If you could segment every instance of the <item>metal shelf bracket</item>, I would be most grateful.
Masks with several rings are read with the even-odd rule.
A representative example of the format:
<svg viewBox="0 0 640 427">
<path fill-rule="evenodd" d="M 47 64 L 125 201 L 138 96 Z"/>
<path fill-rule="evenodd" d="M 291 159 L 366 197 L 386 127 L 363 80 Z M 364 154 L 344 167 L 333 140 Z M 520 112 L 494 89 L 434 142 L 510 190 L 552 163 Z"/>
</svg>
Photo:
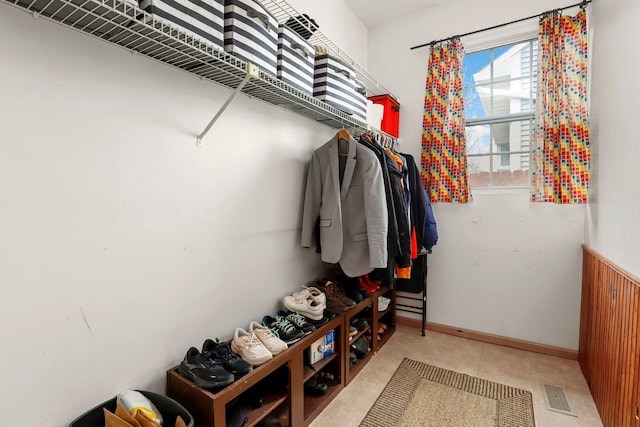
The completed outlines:
<svg viewBox="0 0 640 427">
<path fill-rule="evenodd" d="M 256 65 L 251 63 L 247 63 L 245 68 L 246 74 L 242 81 L 239 84 L 234 91 L 225 102 L 206 127 L 198 137 L 196 143 L 199 147 L 201 144 L 204 137 L 209 131 L 214 124 L 246 84 L 250 78 L 260 78 L 259 69 Z"/>
</svg>

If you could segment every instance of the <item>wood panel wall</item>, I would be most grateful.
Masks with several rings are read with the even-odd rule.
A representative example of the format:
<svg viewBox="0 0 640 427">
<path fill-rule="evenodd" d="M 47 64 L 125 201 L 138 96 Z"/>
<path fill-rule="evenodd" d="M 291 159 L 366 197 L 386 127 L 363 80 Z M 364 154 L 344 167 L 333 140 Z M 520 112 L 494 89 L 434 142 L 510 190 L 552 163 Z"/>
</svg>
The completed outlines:
<svg viewBox="0 0 640 427">
<path fill-rule="evenodd" d="M 588 247 L 583 244 L 583 267 L 580 330 L 579 362 L 605 427 L 640 427 L 640 281 L 619 268 Z"/>
</svg>

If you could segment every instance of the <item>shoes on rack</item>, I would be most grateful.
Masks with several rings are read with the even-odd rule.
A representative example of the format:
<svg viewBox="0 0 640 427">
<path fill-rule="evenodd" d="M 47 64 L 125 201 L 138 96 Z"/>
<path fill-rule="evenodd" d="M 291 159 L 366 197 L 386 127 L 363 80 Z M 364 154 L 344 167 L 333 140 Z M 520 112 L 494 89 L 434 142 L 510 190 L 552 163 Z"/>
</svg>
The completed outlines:
<svg viewBox="0 0 640 427">
<path fill-rule="evenodd" d="M 257 322 L 251 321 L 249 328 L 249 332 L 254 333 L 258 338 L 270 352 L 274 355 L 276 355 L 287 349 L 288 347 L 287 343 L 282 340 L 269 328 Z"/>
<path fill-rule="evenodd" d="M 355 326 L 349 326 L 349 331 L 348 335 L 349 337 L 349 341 L 352 341 L 352 338 L 356 335 L 357 335 L 359 331 L 358 330 Z"/>
<path fill-rule="evenodd" d="M 371 349 L 371 345 L 369 340 L 365 336 L 361 336 L 361 337 L 354 341 L 350 346 L 351 351 L 353 351 L 358 359 L 362 359 L 366 357 L 369 353 Z"/>
<path fill-rule="evenodd" d="M 286 318 L 279 316 L 273 317 L 267 315 L 263 317 L 262 324 L 270 329 L 283 341 L 289 345 L 298 341 L 306 334 L 294 324 L 287 320 Z"/>
<path fill-rule="evenodd" d="M 321 290 L 314 286 L 305 286 L 302 291 L 306 296 L 319 305 L 326 305 L 326 296 Z"/>
<path fill-rule="evenodd" d="M 304 389 L 306 394 L 317 396 L 322 396 L 326 394 L 328 389 L 328 384 L 317 381 L 317 375 L 312 376 L 304 385 Z"/>
<path fill-rule="evenodd" d="M 350 298 L 346 295 L 344 287 L 341 282 L 334 282 L 334 288 L 335 292 L 341 301 L 342 302 L 349 307 L 353 307 L 357 304 L 354 300 Z"/>
<path fill-rule="evenodd" d="M 379 296 L 378 299 L 378 311 L 386 311 L 389 306 L 390 301 L 391 303 L 391 299 L 383 296 Z"/>
<path fill-rule="evenodd" d="M 320 371 L 317 375 L 318 378 L 321 379 L 323 378 L 329 381 L 333 381 L 335 379 L 335 375 L 329 372 L 324 371 Z"/>
<path fill-rule="evenodd" d="M 309 318 L 305 316 L 306 317 L 308 322 L 310 323 L 317 329 L 321 326 L 325 324 L 330 320 L 328 316 L 327 315 L 323 315 L 323 317 L 319 320 L 314 320 Z"/>
<path fill-rule="evenodd" d="M 319 287 L 324 293 L 326 297 L 327 304 L 327 310 L 336 313 L 340 313 L 349 310 L 349 305 L 345 304 L 339 294 L 335 287 L 335 285 L 332 281 L 326 280 L 319 285 Z M 354 306 L 356 304 L 351 300 Z"/>
<path fill-rule="evenodd" d="M 326 295 L 327 299 L 331 298 L 335 298 L 348 307 L 352 307 L 356 305 L 356 302 L 352 299 L 346 296 L 344 289 L 340 282 L 324 279 L 322 280 L 317 282 L 321 291 Z"/>
<path fill-rule="evenodd" d="M 363 331 L 369 327 L 369 323 L 365 318 L 355 317 L 351 319 L 351 326 L 353 326 L 359 331 Z"/>
<path fill-rule="evenodd" d="M 324 310 L 326 307 L 326 297 L 316 288 L 307 288 L 288 296 L 283 297 L 283 305 L 287 310 L 298 313 L 313 320 L 322 320 Z"/>
<path fill-rule="evenodd" d="M 346 296 L 347 296 L 357 303 L 359 303 L 369 296 L 370 294 L 362 289 L 357 282 L 357 279 L 353 278 L 346 278 L 346 277 L 339 282 L 342 283 Z M 366 295 L 364 295 L 362 291 L 366 292 Z"/>
<path fill-rule="evenodd" d="M 234 334 L 234 337 L 231 342 L 231 347 L 232 351 L 239 355 L 242 359 L 254 366 L 258 366 L 273 358 L 272 354 L 268 349 L 253 332 L 248 332 L 241 328 L 237 328 Z"/>
<path fill-rule="evenodd" d="M 379 279 L 378 281 L 374 281 L 372 277 L 372 275 L 371 273 L 364 276 L 364 279 L 368 285 L 377 291 L 378 290 L 381 288 Z"/>
<path fill-rule="evenodd" d="M 378 324 L 379 328 L 378 330 L 378 334 L 382 334 L 383 335 L 387 332 L 388 328 L 388 325 L 382 322 L 379 322 Z"/>
<path fill-rule="evenodd" d="M 285 317 L 288 321 L 292 323 L 300 329 L 307 335 L 316 330 L 316 328 L 313 324 L 308 321 L 306 317 L 298 313 L 292 312 L 288 313 L 282 310 L 277 311 L 277 316 Z"/>
<path fill-rule="evenodd" d="M 350 350 L 349 355 L 349 360 L 350 366 L 352 366 L 357 362 L 357 358 L 356 353 L 352 350 Z"/>
<path fill-rule="evenodd" d="M 368 276 L 364 275 L 362 276 L 358 276 L 357 280 L 360 287 L 370 294 L 372 294 L 376 292 L 379 288 L 379 286 L 377 287 L 371 283 L 367 281 L 366 277 Z"/>
<path fill-rule="evenodd" d="M 234 374 L 226 370 L 220 361 L 207 358 L 200 353 L 197 348 L 191 347 L 187 352 L 183 360 L 178 367 L 178 372 L 183 376 L 189 379 L 199 387 L 211 389 L 223 387 L 234 382 Z"/>
<path fill-rule="evenodd" d="M 225 369 L 233 374 L 236 380 L 244 375 L 245 375 L 253 370 L 252 365 L 244 360 L 232 351 L 230 345 L 227 343 L 222 343 L 217 339 L 214 341 L 207 338 L 203 344 L 201 354 L 206 358 L 220 361 Z"/>
</svg>

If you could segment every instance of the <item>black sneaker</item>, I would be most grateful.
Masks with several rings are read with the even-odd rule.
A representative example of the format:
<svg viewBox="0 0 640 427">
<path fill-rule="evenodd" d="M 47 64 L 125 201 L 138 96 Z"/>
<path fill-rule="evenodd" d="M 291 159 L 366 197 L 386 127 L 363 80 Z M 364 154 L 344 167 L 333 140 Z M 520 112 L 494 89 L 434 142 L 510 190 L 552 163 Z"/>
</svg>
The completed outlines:
<svg viewBox="0 0 640 427">
<path fill-rule="evenodd" d="M 277 316 L 285 317 L 288 321 L 292 323 L 300 329 L 307 335 L 316 330 L 316 327 L 308 321 L 306 317 L 300 314 L 292 312 L 287 313 L 287 312 L 281 310 L 277 312 Z"/>
<path fill-rule="evenodd" d="M 324 315 L 323 313 L 323 317 L 319 320 L 315 320 L 308 318 L 306 318 L 307 321 L 313 325 L 317 329 L 321 326 L 325 324 L 329 321 L 329 319 L 326 315 L 326 310 Z"/>
<path fill-rule="evenodd" d="M 212 360 L 205 357 L 194 347 L 191 347 L 186 354 L 178 369 L 179 373 L 183 376 L 189 379 L 201 388 L 219 388 L 228 385 L 234 381 L 234 375 L 223 367 L 221 362 Z"/>
<path fill-rule="evenodd" d="M 240 378 L 253 370 L 253 366 L 234 353 L 232 351 L 228 343 L 220 343 L 218 339 L 215 341 L 208 339 L 203 343 L 202 350 L 202 355 L 207 358 L 220 361 L 225 369 L 233 374 L 236 379 Z"/>
<path fill-rule="evenodd" d="M 366 292 L 360 286 L 355 279 L 351 278 L 347 278 L 342 281 L 346 296 L 347 296 L 357 303 L 362 302 L 364 298 L 368 297 L 369 295 L 365 296 L 362 291 Z"/>
<path fill-rule="evenodd" d="M 357 328 L 358 331 L 363 331 L 369 327 L 369 322 L 365 319 L 356 317 L 351 320 L 351 325 Z"/>
<path fill-rule="evenodd" d="M 283 341 L 288 344 L 291 344 L 300 340 L 305 334 L 305 333 L 294 324 L 289 321 L 284 317 L 280 316 L 272 317 L 267 315 L 263 317 L 263 325 L 268 327 Z"/>
</svg>

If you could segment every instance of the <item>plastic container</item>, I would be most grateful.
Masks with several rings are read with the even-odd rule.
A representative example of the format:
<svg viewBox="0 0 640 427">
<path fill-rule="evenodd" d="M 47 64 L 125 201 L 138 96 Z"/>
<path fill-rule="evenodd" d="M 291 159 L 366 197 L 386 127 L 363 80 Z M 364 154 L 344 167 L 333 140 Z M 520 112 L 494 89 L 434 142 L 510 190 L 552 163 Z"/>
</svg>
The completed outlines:
<svg viewBox="0 0 640 427">
<path fill-rule="evenodd" d="M 399 137 L 400 104 L 390 95 L 380 95 L 367 98 L 374 103 L 382 105 L 384 108 L 383 116 L 381 126 L 381 130 L 395 137 Z"/>
<path fill-rule="evenodd" d="M 155 393 L 149 391 L 137 390 L 148 398 L 155 405 L 162 415 L 164 419 L 164 427 L 174 427 L 177 416 L 181 416 L 187 427 L 194 427 L 194 421 L 192 416 L 184 407 L 174 400 L 166 396 Z M 104 415 L 103 408 L 115 413 L 116 405 L 116 396 L 110 400 L 106 401 L 85 413 L 71 423 L 69 427 L 104 427 Z"/>
</svg>

